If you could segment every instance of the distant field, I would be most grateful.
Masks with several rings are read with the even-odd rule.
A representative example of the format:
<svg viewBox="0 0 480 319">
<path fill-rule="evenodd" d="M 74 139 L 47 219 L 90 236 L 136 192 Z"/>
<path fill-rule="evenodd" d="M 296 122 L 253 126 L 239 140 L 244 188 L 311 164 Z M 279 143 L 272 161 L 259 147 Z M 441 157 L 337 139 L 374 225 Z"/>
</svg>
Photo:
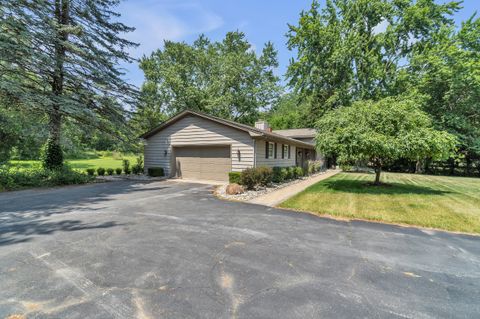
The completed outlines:
<svg viewBox="0 0 480 319">
<path fill-rule="evenodd" d="M 122 167 L 122 159 L 128 159 L 131 165 L 135 164 L 137 156 L 131 155 L 124 155 L 122 156 L 115 156 L 117 157 L 107 156 L 90 159 L 84 159 L 66 160 L 66 162 L 70 167 L 81 170 L 84 170 L 88 168 L 97 168 L 99 167 L 116 169 L 114 168 Z M 41 163 L 39 161 L 29 160 L 27 161 L 10 161 L 13 165 L 24 168 L 29 168 L 35 165 L 39 165 Z"/>
<path fill-rule="evenodd" d="M 309 211 L 322 215 L 364 219 L 422 226 L 462 232 L 480 233 L 480 178 L 449 177 L 391 173 L 383 173 L 382 181 L 391 185 L 378 187 L 368 186 L 367 182 L 373 181 L 375 175 L 360 173 L 341 173 L 316 184 L 281 204 L 280 207 Z"/>
</svg>

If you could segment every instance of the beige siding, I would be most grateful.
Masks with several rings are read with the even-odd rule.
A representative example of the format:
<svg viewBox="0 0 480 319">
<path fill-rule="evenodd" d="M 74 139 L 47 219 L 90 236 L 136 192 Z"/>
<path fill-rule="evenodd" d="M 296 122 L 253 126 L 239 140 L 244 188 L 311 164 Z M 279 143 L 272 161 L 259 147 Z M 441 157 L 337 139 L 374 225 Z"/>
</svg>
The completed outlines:
<svg viewBox="0 0 480 319">
<path fill-rule="evenodd" d="M 254 162 L 254 147 L 253 140 L 248 133 L 195 116 L 186 116 L 162 130 L 156 134 L 148 138 L 145 147 L 145 170 L 149 167 L 164 167 L 166 175 L 170 175 L 172 158 L 172 147 L 178 146 L 195 145 L 231 145 L 232 171 L 240 171 L 248 167 L 252 167 Z"/>
<path fill-rule="evenodd" d="M 290 159 L 286 158 L 282 160 L 282 143 L 277 143 L 277 158 L 266 158 L 266 142 L 263 140 L 256 140 L 256 166 L 262 166 L 273 167 L 275 166 L 280 167 L 295 166 L 296 160 L 295 161 L 296 150 L 295 146 L 291 145 L 290 150 Z"/>
</svg>

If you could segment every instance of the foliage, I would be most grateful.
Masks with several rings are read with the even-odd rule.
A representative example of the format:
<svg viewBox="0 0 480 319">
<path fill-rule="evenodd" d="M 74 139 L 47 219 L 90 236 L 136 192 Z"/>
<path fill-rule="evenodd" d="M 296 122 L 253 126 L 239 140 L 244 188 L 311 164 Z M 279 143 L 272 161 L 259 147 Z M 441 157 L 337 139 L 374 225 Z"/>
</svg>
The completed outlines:
<svg viewBox="0 0 480 319">
<path fill-rule="evenodd" d="M 318 134 L 316 139 L 319 151 L 328 156 L 336 154 L 340 164 L 353 164 L 357 161 L 367 161 L 369 165 L 376 170 L 376 183 L 379 183 L 380 173 L 383 166 L 395 160 L 402 158 L 416 160 L 429 157 L 433 159 L 446 159 L 453 153 L 456 138 L 447 132 L 435 130 L 428 115 L 419 108 L 421 100 L 420 96 L 413 97 L 391 98 L 386 98 L 377 102 L 369 101 L 356 102 L 351 107 L 343 107 L 328 113 L 320 119 L 317 125 Z"/>
<path fill-rule="evenodd" d="M 105 175 L 105 171 L 106 171 L 104 168 L 100 167 L 95 171 L 97 171 L 97 175 L 99 176 L 103 176 Z"/>
<path fill-rule="evenodd" d="M 122 105 L 133 105 L 136 93 L 134 88 L 123 80 L 123 73 L 118 66 L 120 62 L 133 62 L 126 50 L 136 45 L 118 35 L 134 30 L 117 21 L 118 14 L 112 10 L 119 4 L 118 0 L 97 1 L 45 0 L 36 1 L 3 1 L 0 10 L 0 96 L 30 110 L 34 113 L 47 116 L 49 137 L 45 167 L 60 168 L 62 122 L 66 119 L 113 133 L 118 134 L 125 129 L 125 110 Z"/>
<path fill-rule="evenodd" d="M 229 182 L 230 184 L 237 183 L 235 184 L 240 184 L 241 176 L 241 172 L 229 172 Z"/>
<path fill-rule="evenodd" d="M 424 110 L 431 115 L 437 128 L 448 131 L 458 137 L 460 153 L 469 159 L 480 158 L 480 44 L 480 19 L 472 17 L 463 23 L 459 31 L 453 26 L 444 26 L 437 31 L 431 42 L 424 50 L 412 54 L 411 64 L 402 74 L 403 78 L 402 89 L 408 90 L 417 89 L 420 93 L 425 94 L 428 98 L 424 106 Z"/>
<path fill-rule="evenodd" d="M 303 177 L 305 174 L 304 169 L 301 167 L 298 166 L 294 168 L 295 172 L 295 176 L 296 178 L 301 177 Z"/>
<path fill-rule="evenodd" d="M 114 169 L 112 168 L 107 168 L 106 173 L 107 171 L 107 175 L 112 176 L 114 172 Z"/>
<path fill-rule="evenodd" d="M 131 173 L 130 165 L 130 161 L 128 159 L 124 159 L 123 161 L 122 159 L 123 172 L 127 175 Z"/>
<path fill-rule="evenodd" d="M 87 168 L 86 171 L 89 176 L 94 176 L 96 171 L 94 168 Z"/>
<path fill-rule="evenodd" d="M 256 168 L 255 168 L 257 172 L 258 178 L 258 184 L 262 186 L 267 186 L 272 183 L 273 173 L 272 168 L 263 166 L 261 166 Z"/>
<path fill-rule="evenodd" d="M 276 51 L 271 43 L 266 43 L 261 55 L 257 55 L 243 33 L 237 31 L 227 33 L 224 39 L 220 42 L 212 42 L 202 34 L 192 45 L 169 41 L 165 41 L 164 48 L 154 52 L 148 57 L 144 57 L 140 63 L 140 68 L 144 71 L 146 80 L 142 87 L 141 101 L 138 105 L 135 116 L 133 120 L 142 132 L 156 125 L 166 117 L 186 109 L 196 110 L 239 122 L 252 124 L 257 118 L 260 110 L 273 104 L 279 93 L 278 78 L 273 71 L 278 65 Z M 154 121 L 149 120 L 153 114 Z"/>
<path fill-rule="evenodd" d="M 135 175 L 142 174 L 144 172 L 143 157 L 144 156 L 138 156 L 136 160 L 136 164 L 132 166 L 132 170 L 133 174 L 137 174 Z"/>
<path fill-rule="evenodd" d="M 286 172 L 285 168 L 279 167 L 273 167 L 272 172 L 273 172 L 272 181 L 275 183 L 281 183 L 286 180 L 287 175 L 287 170 Z"/>
<path fill-rule="evenodd" d="M 41 157 L 42 164 L 45 169 L 55 170 L 63 168 L 63 152 L 59 144 L 53 140 L 49 138 L 44 146 L 42 150 Z"/>
<path fill-rule="evenodd" d="M 258 170 L 255 168 L 247 168 L 241 172 L 240 185 L 242 185 L 246 187 L 246 188 L 250 190 L 255 189 L 255 187 L 259 185 L 260 175 L 259 177 Z"/>
<path fill-rule="evenodd" d="M 288 35 L 288 48 L 297 52 L 297 57 L 291 62 L 287 72 L 289 83 L 309 105 L 308 114 L 311 125 L 327 111 L 342 106 L 350 105 L 353 100 L 376 99 L 396 94 L 397 71 L 409 63 L 409 54 L 415 51 L 422 51 L 435 33 L 437 29 L 443 25 L 453 25 L 453 20 L 449 17 L 460 8 L 460 3 L 454 1 L 439 5 L 433 0 L 418 1 L 410 0 L 395 1 L 383 0 L 327 0 L 325 6 L 321 9 L 319 2 L 315 0 L 309 10 L 301 12 L 298 25 L 290 25 Z"/>
<path fill-rule="evenodd" d="M 307 107 L 306 103 L 302 103 L 299 98 L 297 94 L 293 93 L 288 93 L 281 96 L 278 100 L 269 111 L 267 115 L 267 119 L 269 124 L 271 128 L 276 130 L 283 129 L 303 128 L 308 126 L 309 119 L 308 121 Z"/>
<path fill-rule="evenodd" d="M 65 166 L 60 169 L 54 170 L 48 170 L 39 166 L 27 169 L 20 169 L 20 168 L 3 165 L 4 166 L 0 166 L 0 191 L 7 190 L 14 190 L 33 187 L 47 187 L 63 185 L 80 184 L 87 183 L 93 180 L 95 178 L 71 169 Z"/>
<path fill-rule="evenodd" d="M 149 167 L 148 170 L 148 175 L 152 177 L 161 177 L 165 175 L 164 170 L 162 167 Z"/>
<path fill-rule="evenodd" d="M 115 172 L 117 175 L 121 175 L 122 173 L 122 168 L 117 168 L 116 167 Z"/>
</svg>

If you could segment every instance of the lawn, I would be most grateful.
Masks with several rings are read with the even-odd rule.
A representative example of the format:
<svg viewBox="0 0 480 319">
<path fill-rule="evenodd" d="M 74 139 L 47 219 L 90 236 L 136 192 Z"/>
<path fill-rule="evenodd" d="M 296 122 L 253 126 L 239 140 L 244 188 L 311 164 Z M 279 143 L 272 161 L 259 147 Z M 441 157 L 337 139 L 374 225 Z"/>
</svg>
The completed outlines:
<svg viewBox="0 0 480 319">
<path fill-rule="evenodd" d="M 120 156 L 101 156 L 97 158 L 88 159 L 84 159 L 66 160 L 66 163 L 71 167 L 75 169 L 82 170 L 89 168 L 95 168 L 102 167 L 106 169 L 111 168 L 115 169 L 116 168 L 122 167 L 122 160 L 127 158 L 130 162 L 131 167 L 136 163 L 136 156 L 132 155 L 122 155 Z M 11 161 L 11 165 L 12 164 L 19 167 L 28 168 L 41 163 L 39 161 L 29 160 L 22 161 Z"/>
<path fill-rule="evenodd" d="M 374 175 L 365 173 L 340 173 L 312 186 L 281 204 L 280 207 L 312 212 L 321 215 L 329 215 L 339 217 L 354 218 L 422 226 L 447 230 L 472 233 L 480 233 L 480 179 L 476 178 L 451 177 L 390 173 L 382 173 L 382 181 L 390 186 L 371 186 L 366 184 L 374 180 Z"/>
</svg>

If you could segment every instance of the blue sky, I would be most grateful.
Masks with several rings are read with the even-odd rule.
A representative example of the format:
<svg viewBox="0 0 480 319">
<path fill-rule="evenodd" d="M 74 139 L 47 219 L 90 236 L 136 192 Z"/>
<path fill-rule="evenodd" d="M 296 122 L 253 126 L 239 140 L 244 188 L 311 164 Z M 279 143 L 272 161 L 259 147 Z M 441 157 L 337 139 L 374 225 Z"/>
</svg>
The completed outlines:
<svg viewBox="0 0 480 319">
<path fill-rule="evenodd" d="M 163 47 L 163 40 L 183 41 L 190 43 L 202 33 L 206 34 L 212 40 L 219 40 L 223 38 L 226 32 L 236 30 L 243 31 L 258 53 L 265 42 L 269 41 L 273 42 L 278 52 L 280 66 L 277 72 L 282 79 L 290 59 L 294 55 L 286 47 L 286 40 L 285 35 L 288 30 L 287 23 L 296 24 L 301 10 L 307 10 L 311 4 L 311 0 L 188 0 L 124 0 L 118 9 L 122 16 L 120 20 L 127 25 L 137 28 L 135 32 L 128 34 L 127 38 L 141 44 L 138 48 L 131 50 L 132 56 L 138 58 L 145 54 L 150 54 L 153 50 Z M 455 16 L 457 23 L 468 18 L 476 11 L 480 11 L 480 0 L 464 0 L 464 9 Z M 143 74 L 136 64 L 125 65 L 128 81 L 138 86 L 143 82 Z"/>
</svg>

